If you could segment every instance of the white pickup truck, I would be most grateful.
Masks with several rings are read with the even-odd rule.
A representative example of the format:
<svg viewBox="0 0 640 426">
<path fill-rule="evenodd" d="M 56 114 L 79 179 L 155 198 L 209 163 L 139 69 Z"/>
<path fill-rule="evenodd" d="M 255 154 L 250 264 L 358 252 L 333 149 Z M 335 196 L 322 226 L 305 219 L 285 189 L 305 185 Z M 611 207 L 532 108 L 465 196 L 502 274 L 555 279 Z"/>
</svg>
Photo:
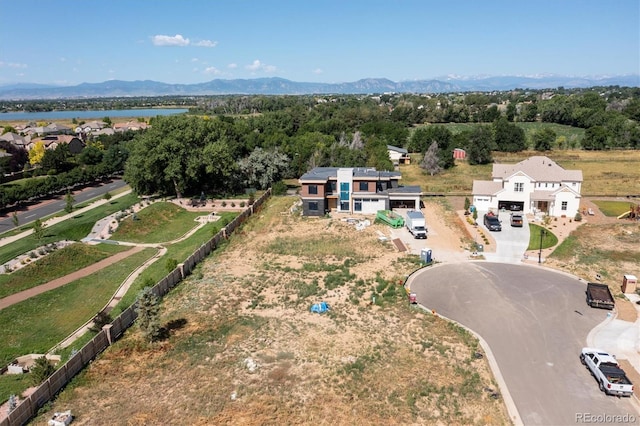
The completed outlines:
<svg viewBox="0 0 640 426">
<path fill-rule="evenodd" d="M 588 348 L 583 348 L 580 357 L 582 363 L 587 367 L 598 382 L 601 390 L 609 395 L 613 395 L 630 397 L 633 393 L 634 389 L 633 385 L 627 377 L 625 372 L 620 367 L 615 357 L 607 352 L 598 349 Z"/>
</svg>

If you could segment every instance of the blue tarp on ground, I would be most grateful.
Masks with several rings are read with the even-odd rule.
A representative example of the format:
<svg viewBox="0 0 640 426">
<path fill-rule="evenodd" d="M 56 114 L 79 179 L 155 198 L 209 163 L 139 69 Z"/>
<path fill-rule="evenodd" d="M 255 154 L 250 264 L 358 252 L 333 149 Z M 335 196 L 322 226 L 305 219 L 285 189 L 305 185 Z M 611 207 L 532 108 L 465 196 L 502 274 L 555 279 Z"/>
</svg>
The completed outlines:
<svg viewBox="0 0 640 426">
<path fill-rule="evenodd" d="M 320 303 L 315 303 L 311 306 L 310 311 L 313 312 L 319 313 L 323 313 L 329 310 L 329 305 L 325 302 L 318 302 Z"/>
</svg>

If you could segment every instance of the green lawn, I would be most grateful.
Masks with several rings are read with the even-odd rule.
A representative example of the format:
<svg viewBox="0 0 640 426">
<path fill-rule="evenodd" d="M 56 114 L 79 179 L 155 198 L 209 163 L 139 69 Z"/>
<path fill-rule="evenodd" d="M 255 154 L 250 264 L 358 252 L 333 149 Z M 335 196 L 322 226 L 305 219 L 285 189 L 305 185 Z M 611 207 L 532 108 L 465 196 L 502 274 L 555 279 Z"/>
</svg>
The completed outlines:
<svg viewBox="0 0 640 426">
<path fill-rule="evenodd" d="M 105 204 L 73 217 L 73 218 L 45 228 L 43 241 L 38 241 L 33 234 L 0 248 L 0 264 L 8 261 L 48 243 L 64 240 L 78 241 L 87 236 L 90 232 L 97 221 L 111 214 L 128 208 L 140 200 L 133 194 L 129 194 L 113 200 Z"/>
<path fill-rule="evenodd" d="M 201 212 L 190 212 L 170 202 L 156 202 L 136 213 L 135 218 L 131 216 L 121 221 L 111 239 L 118 241 L 125 241 L 139 243 L 161 243 L 171 241 L 180 237 L 199 224 L 194 220 L 199 216 L 205 215 Z"/>
<path fill-rule="evenodd" d="M 130 249 L 130 247 L 104 244 L 96 245 L 89 245 L 77 243 L 55 251 L 10 274 L 0 274 L 0 298 L 43 284 L 60 277 L 67 275 L 108 257 L 114 254 Z"/>
<path fill-rule="evenodd" d="M 594 200 L 593 202 L 595 203 L 605 216 L 613 217 L 617 217 L 621 215 L 630 211 L 633 204 L 635 208 L 635 204 L 624 201 L 616 201 L 598 200 Z"/>
<path fill-rule="evenodd" d="M 558 238 L 549 230 L 538 225 L 533 224 L 529 223 L 530 233 L 530 241 L 527 250 L 539 250 L 540 248 L 544 249 L 548 248 L 553 247 L 558 244 Z M 544 229 L 544 233 L 542 237 L 542 245 L 541 242 L 541 233 Z"/>
<path fill-rule="evenodd" d="M 157 251 L 150 248 L 134 254 L 127 258 L 98 272 L 58 288 L 31 298 L 27 300 L 0 310 L 0 364 L 5 364 L 18 356 L 30 353 L 44 353 L 54 346 L 102 309 L 128 275 Z"/>
</svg>

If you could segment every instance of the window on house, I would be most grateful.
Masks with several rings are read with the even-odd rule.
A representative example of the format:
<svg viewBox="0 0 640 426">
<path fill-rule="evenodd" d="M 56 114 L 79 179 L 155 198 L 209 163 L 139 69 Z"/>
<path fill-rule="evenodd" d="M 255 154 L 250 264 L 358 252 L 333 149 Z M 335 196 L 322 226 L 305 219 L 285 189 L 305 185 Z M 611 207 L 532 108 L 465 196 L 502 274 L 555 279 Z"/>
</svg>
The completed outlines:
<svg viewBox="0 0 640 426">
<path fill-rule="evenodd" d="M 364 181 L 365 182 L 360 181 L 362 182 L 359 182 L 359 190 L 362 191 L 368 191 L 368 182 Z"/>
<path fill-rule="evenodd" d="M 332 192 L 335 192 L 337 187 L 337 182 L 335 181 L 331 181 L 330 183 L 330 187 Z"/>
<path fill-rule="evenodd" d="M 309 194 L 318 194 L 318 190 L 317 185 L 308 185 L 308 188 Z"/>
<path fill-rule="evenodd" d="M 545 183 L 545 188 L 549 187 L 548 186 L 548 183 Z"/>
<path fill-rule="evenodd" d="M 567 201 L 563 201 L 561 204 L 561 209 L 562 211 L 566 211 L 568 206 L 568 202 Z"/>
<path fill-rule="evenodd" d="M 514 186 L 514 191 L 517 192 L 524 192 L 524 183 L 522 182 L 516 182 Z"/>
<path fill-rule="evenodd" d="M 354 211 L 359 212 L 363 211 L 362 210 L 362 199 L 355 199 L 354 202 Z"/>
<path fill-rule="evenodd" d="M 308 210 L 311 211 L 318 211 L 318 202 L 309 202 L 308 205 Z"/>
<path fill-rule="evenodd" d="M 349 202 L 340 202 L 340 210 L 343 211 L 349 211 Z"/>
</svg>

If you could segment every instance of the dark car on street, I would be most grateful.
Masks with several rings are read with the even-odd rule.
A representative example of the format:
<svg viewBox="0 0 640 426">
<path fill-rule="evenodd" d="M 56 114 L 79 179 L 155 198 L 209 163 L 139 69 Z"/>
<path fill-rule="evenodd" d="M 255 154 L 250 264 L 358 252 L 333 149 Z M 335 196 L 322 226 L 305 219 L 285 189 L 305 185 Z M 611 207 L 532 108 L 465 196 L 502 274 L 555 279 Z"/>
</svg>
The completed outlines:
<svg viewBox="0 0 640 426">
<path fill-rule="evenodd" d="M 488 230 L 493 231 L 501 231 L 502 227 L 501 228 L 501 223 L 497 216 L 488 214 L 484 214 L 484 224 L 487 228 Z"/>
</svg>

